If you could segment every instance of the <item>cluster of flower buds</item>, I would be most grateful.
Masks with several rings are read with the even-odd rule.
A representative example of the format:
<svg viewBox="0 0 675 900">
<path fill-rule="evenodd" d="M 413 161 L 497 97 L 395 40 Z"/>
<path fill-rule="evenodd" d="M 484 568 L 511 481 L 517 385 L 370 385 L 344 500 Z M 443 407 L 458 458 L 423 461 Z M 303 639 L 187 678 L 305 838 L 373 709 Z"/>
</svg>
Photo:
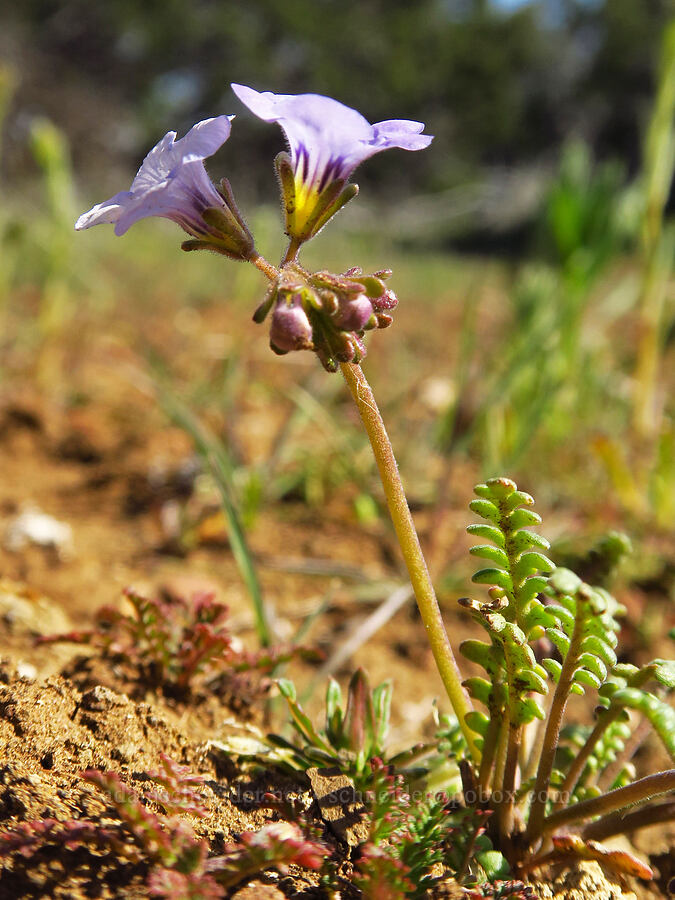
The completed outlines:
<svg viewBox="0 0 675 900">
<path fill-rule="evenodd" d="M 270 346 L 278 355 L 297 350 L 310 350 L 316 353 L 326 370 L 335 372 L 341 362 L 358 362 L 367 354 L 362 337 L 367 330 L 387 327 L 393 322 L 390 313 L 398 303 L 395 293 L 386 287 L 386 280 L 391 276 L 391 270 L 384 270 L 365 276 L 360 268 L 353 268 L 340 275 L 322 271 L 311 274 L 296 263 L 290 263 L 281 269 L 278 279 L 271 286 L 263 302 L 256 311 L 253 318 L 257 322 L 262 322 L 271 310 Z"/>
</svg>

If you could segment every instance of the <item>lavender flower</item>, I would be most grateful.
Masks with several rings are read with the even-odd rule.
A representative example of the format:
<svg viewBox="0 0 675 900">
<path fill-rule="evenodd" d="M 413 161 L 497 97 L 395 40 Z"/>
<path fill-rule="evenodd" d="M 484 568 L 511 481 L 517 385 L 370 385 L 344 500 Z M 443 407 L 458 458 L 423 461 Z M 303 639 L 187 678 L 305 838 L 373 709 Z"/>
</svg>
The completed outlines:
<svg viewBox="0 0 675 900">
<path fill-rule="evenodd" d="M 432 136 L 421 134 L 425 124 L 407 120 L 389 120 L 372 125 L 356 111 L 330 98 L 315 94 L 277 95 L 270 92 L 260 93 L 246 86 L 233 84 L 232 88 L 241 101 L 256 115 L 265 121 L 279 123 L 286 135 L 290 149 L 290 167 L 295 195 L 290 199 L 284 171 L 279 170 L 286 202 L 288 234 L 301 241 L 313 236 L 331 215 L 355 194 L 355 187 L 339 202 L 348 178 L 359 164 L 373 155 L 387 149 L 398 148 L 409 150 L 423 149 L 431 143 Z"/>
<path fill-rule="evenodd" d="M 146 217 L 157 216 L 171 219 L 197 240 L 199 246 L 205 245 L 234 256 L 247 258 L 253 245 L 251 236 L 233 204 L 229 185 L 224 184 L 224 195 L 219 192 L 209 179 L 204 166 L 204 159 L 214 154 L 230 136 L 231 118 L 225 115 L 200 121 L 182 138 L 176 141 L 176 131 L 169 131 L 145 158 L 129 190 L 120 192 L 80 216 L 75 225 L 77 231 L 99 224 L 110 223 L 115 225 L 115 234 L 121 236 L 136 222 Z M 193 241 L 187 249 L 196 247 Z"/>
</svg>

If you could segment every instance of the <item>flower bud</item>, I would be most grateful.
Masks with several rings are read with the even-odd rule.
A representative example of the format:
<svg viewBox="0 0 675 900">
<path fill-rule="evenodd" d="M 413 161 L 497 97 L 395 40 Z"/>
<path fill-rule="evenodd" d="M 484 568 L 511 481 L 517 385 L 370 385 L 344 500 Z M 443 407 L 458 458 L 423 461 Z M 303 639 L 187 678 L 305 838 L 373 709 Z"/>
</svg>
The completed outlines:
<svg viewBox="0 0 675 900">
<path fill-rule="evenodd" d="M 313 349 L 312 334 L 312 327 L 308 317 L 302 305 L 302 297 L 301 293 L 289 294 L 284 293 L 278 298 L 272 317 L 270 332 L 270 345 L 275 352 L 282 354 L 292 351 L 307 349 Z"/>
<path fill-rule="evenodd" d="M 335 323 L 340 329 L 350 332 L 359 332 L 364 330 L 367 324 L 373 315 L 373 306 L 371 302 L 365 294 L 360 294 L 356 296 L 341 296 L 339 299 L 339 306 L 337 314 L 335 318 Z"/>
<path fill-rule="evenodd" d="M 385 289 L 380 296 L 372 298 L 372 305 L 375 312 L 394 309 L 398 304 L 398 299 L 393 291 L 389 289 Z"/>
</svg>

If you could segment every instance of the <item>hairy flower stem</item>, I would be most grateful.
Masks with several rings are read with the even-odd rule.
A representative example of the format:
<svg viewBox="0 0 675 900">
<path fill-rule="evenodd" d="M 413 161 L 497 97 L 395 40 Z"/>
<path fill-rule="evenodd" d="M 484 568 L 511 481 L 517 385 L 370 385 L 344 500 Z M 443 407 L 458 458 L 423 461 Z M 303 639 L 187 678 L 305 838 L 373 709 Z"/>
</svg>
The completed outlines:
<svg viewBox="0 0 675 900">
<path fill-rule="evenodd" d="M 264 274 L 270 281 L 274 281 L 279 275 L 278 270 L 262 256 L 256 252 L 250 259 L 250 262 Z"/>
<path fill-rule="evenodd" d="M 560 826 L 605 814 L 645 801 L 657 796 L 675 791 L 675 768 L 644 777 L 626 786 L 611 791 L 607 793 L 572 805 L 551 814 L 542 820 L 542 830 L 546 832 L 552 831 Z"/>
<path fill-rule="evenodd" d="M 551 774 L 563 719 L 580 653 L 583 636 L 582 616 L 577 615 L 571 640 L 553 697 L 543 740 L 526 833 L 526 841 L 530 844 L 541 835 L 545 812 Z"/>
<path fill-rule="evenodd" d="M 591 823 L 583 828 L 581 835 L 584 840 L 602 841 L 617 834 L 627 834 L 638 829 L 675 820 L 675 800 L 664 801 L 664 802 L 650 805 L 628 813 L 623 810 L 615 811 Z"/>
<path fill-rule="evenodd" d="M 290 262 L 294 262 L 296 259 L 302 242 L 297 238 L 291 237 L 285 253 L 280 265 L 282 267 Z"/>
<path fill-rule="evenodd" d="M 462 679 L 443 621 L 438 603 L 409 508 L 390 441 L 372 391 L 359 364 L 341 363 L 341 369 L 355 403 L 369 439 L 378 468 L 391 517 L 438 670 L 467 743 L 471 757 L 477 762 L 480 758 L 480 752 L 476 744 L 474 733 L 465 722 L 465 717 L 472 709 L 470 701 L 462 685 Z"/>
</svg>

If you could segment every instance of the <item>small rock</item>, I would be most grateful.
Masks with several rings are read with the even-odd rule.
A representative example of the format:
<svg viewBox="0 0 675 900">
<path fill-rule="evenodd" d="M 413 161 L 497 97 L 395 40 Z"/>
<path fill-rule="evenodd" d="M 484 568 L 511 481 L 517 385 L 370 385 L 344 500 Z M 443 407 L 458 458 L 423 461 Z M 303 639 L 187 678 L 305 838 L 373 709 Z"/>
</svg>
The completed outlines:
<svg viewBox="0 0 675 900">
<path fill-rule="evenodd" d="M 248 884 L 232 895 L 232 900 L 285 900 L 285 895 L 276 887 L 272 885 L 263 883 L 262 881 L 256 880 Z"/>
<path fill-rule="evenodd" d="M 314 767 L 307 770 L 307 775 L 310 781 L 312 791 L 321 811 L 322 818 L 337 836 L 351 847 L 355 847 L 367 840 L 369 836 L 369 827 L 366 808 L 359 799 L 353 782 L 337 767 L 319 769 Z"/>
<path fill-rule="evenodd" d="M 22 661 L 18 661 L 16 667 L 17 674 L 20 678 L 33 681 L 37 676 L 37 668 L 32 664 Z"/>
<path fill-rule="evenodd" d="M 595 900 L 637 900 L 634 892 L 624 891 L 617 882 L 609 880 L 598 863 L 594 861 L 584 861 L 571 868 L 567 868 L 551 882 L 535 882 L 535 888 L 541 900 L 587 900 L 591 897 Z"/>
<path fill-rule="evenodd" d="M 5 549 L 11 552 L 18 552 L 30 543 L 44 548 L 55 550 L 60 558 L 66 558 L 73 554 L 73 536 L 71 526 L 67 523 L 62 522 L 34 507 L 25 507 L 21 513 L 10 521 L 7 527 L 4 543 Z"/>
</svg>

